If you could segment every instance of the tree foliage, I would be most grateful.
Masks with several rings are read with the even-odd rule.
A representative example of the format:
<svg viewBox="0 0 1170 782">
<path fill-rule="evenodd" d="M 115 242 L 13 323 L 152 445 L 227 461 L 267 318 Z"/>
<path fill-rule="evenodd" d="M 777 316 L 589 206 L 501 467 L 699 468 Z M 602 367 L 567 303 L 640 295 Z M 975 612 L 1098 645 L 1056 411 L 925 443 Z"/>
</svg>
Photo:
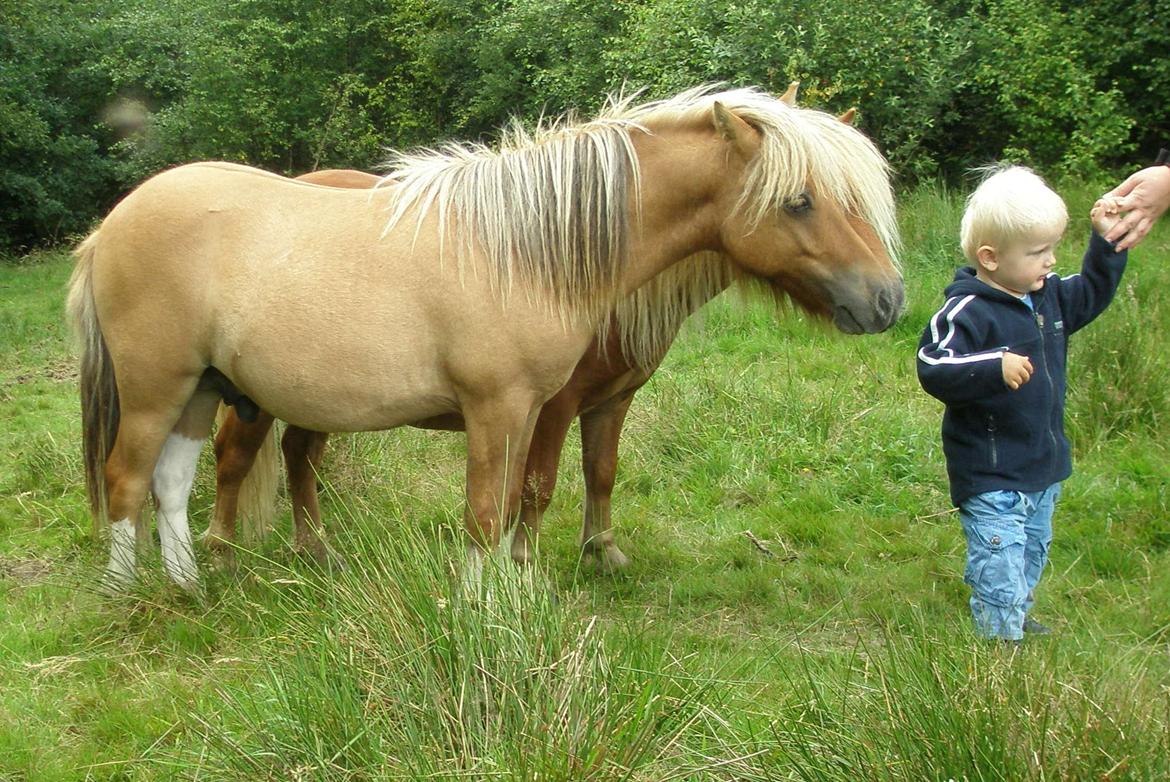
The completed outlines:
<svg viewBox="0 0 1170 782">
<path fill-rule="evenodd" d="M 375 168 L 388 146 L 431 144 L 450 138 L 488 138 L 513 114 L 531 122 L 543 114 L 594 111 L 611 91 L 642 89 L 651 97 L 714 80 L 781 91 L 792 78 L 802 80 L 802 103 L 836 111 L 856 105 L 862 126 L 889 156 L 901 181 L 958 174 L 971 165 L 1003 157 L 1027 161 L 1041 168 L 1082 173 L 1133 162 L 1155 152 L 1168 130 L 1163 98 L 1170 86 L 1170 17 L 1155 0 L 1137 0 L 1120 9 L 1056 0 L 826 0 L 482 0 L 144 0 L 9 0 L 0 21 L 0 249 L 19 248 L 75 236 L 139 180 L 164 167 L 193 159 L 235 159 L 291 175 L 319 167 Z"/>
</svg>

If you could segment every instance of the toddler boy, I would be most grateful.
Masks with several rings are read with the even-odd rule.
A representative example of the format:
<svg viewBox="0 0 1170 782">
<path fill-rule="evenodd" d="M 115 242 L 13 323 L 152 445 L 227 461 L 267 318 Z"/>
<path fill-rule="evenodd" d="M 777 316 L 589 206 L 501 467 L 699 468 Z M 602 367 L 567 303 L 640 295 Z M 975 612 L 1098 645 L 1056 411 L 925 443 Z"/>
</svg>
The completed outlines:
<svg viewBox="0 0 1170 782">
<path fill-rule="evenodd" d="M 1053 272 L 1055 247 L 1068 224 L 1065 203 L 1035 173 L 1021 166 L 995 169 L 969 197 L 961 225 L 961 247 L 971 266 L 959 270 L 945 291 L 946 301 L 924 330 L 917 355 L 918 378 L 926 391 L 946 404 L 941 431 L 952 500 L 958 507 L 967 545 L 966 583 L 971 587 L 970 607 L 979 636 L 1019 642 L 1025 632 L 1044 634 L 1049 630 L 1028 617 L 1052 537 L 1052 515 L 1062 481 L 1071 474 L 1070 445 L 1063 431 L 1067 337 L 1093 320 L 1110 303 L 1125 268 L 1127 255 L 1102 238 L 1117 220 L 1100 200 L 1091 211 L 1093 228 L 1080 273 L 1062 277 Z"/>
</svg>

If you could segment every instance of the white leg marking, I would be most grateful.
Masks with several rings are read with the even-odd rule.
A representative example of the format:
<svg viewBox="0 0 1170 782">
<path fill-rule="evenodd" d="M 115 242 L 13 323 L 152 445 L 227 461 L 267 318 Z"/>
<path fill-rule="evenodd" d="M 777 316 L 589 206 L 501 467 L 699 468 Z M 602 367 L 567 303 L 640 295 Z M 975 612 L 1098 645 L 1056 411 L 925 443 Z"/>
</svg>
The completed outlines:
<svg viewBox="0 0 1170 782">
<path fill-rule="evenodd" d="M 485 554 L 474 544 L 468 543 L 463 580 L 465 593 L 476 599 L 480 596 L 483 586 L 483 561 Z"/>
<path fill-rule="evenodd" d="M 197 462 L 204 440 L 191 439 L 172 433 L 167 438 L 153 474 L 152 487 L 159 504 L 158 524 L 164 568 L 174 582 L 185 588 L 194 588 L 198 579 L 198 570 L 193 555 L 192 538 L 187 519 L 187 503 L 194 479 Z"/>
<path fill-rule="evenodd" d="M 135 532 L 131 521 L 127 518 L 111 524 L 110 533 L 110 557 L 106 572 L 106 578 L 107 586 L 114 589 L 122 589 L 134 581 L 134 573 L 136 558 L 136 549 Z"/>
</svg>

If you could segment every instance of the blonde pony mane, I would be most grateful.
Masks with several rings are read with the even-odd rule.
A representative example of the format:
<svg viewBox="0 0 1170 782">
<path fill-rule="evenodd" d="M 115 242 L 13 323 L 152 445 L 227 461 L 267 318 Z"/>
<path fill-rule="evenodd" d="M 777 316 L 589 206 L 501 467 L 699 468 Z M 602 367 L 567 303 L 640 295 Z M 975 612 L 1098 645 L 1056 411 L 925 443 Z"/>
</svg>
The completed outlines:
<svg viewBox="0 0 1170 782">
<path fill-rule="evenodd" d="M 613 322 L 617 328 L 622 356 L 630 365 L 646 371 L 652 370 L 662 360 L 686 319 L 709 301 L 738 280 L 741 276 L 727 257 L 715 252 L 702 252 L 691 255 L 662 272 L 618 302 L 613 311 Z M 599 335 L 599 344 L 604 345 L 606 335 L 603 330 Z"/>
<path fill-rule="evenodd" d="M 869 140 L 854 128 L 823 112 L 790 107 L 774 97 L 754 89 L 721 90 L 707 85 L 669 98 L 634 106 L 632 97 L 611 96 L 597 119 L 580 123 L 571 114 L 528 130 L 513 121 L 504 131 L 496 149 L 477 143 L 452 144 L 412 153 L 392 153 L 385 172 L 396 194 L 386 231 L 414 212 L 419 224 L 433 208 L 439 221 L 440 242 L 452 242 L 460 264 L 476 250 L 484 255 L 489 284 L 505 299 L 517 287 L 531 300 L 546 301 L 563 320 L 604 324 L 616 306 L 629 249 L 632 223 L 639 218 L 641 175 L 631 135 L 673 122 L 691 122 L 711 114 L 716 100 L 761 132 L 761 151 L 747 171 L 746 186 L 738 204 L 754 226 L 811 184 L 873 227 L 892 259 L 896 257 L 897 237 L 887 163 Z M 656 293 L 664 311 L 676 306 L 680 292 L 704 289 L 702 280 L 686 280 L 686 275 L 720 275 L 691 262 L 658 285 L 649 286 L 620 322 L 648 324 Z M 631 335 L 622 337 L 634 356 L 650 355 L 652 339 Z"/>
</svg>

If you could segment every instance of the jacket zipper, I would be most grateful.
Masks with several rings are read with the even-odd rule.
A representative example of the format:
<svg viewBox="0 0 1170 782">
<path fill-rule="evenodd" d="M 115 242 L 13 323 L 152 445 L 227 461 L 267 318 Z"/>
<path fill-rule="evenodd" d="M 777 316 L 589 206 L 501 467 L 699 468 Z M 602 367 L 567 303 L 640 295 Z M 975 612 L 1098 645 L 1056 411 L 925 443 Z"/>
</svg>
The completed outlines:
<svg viewBox="0 0 1170 782">
<path fill-rule="evenodd" d="M 1041 357 L 1044 370 L 1044 375 L 1051 395 L 1054 390 L 1054 387 L 1050 373 L 1047 358 L 1047 348 L 1042 325 L 1043 321 L 1042 316 L 1037 312 L 1033 312 L 1033 319 L 1036 324 L 1040 339 L 1041 347 Z M 1049 416 L 1048 433 L 1051 444 L 1051 448 L 1050 452 L 1054 460 L 1058 450 L 1055 436 L 1053 423 L 1051 419 L 1053 412 L 1057 406 L 1054 399 L 1052 408 L 1049 412 Z"/>
<path fill-rule="evenodd" d="M 997 468 L 998 464 L 998 456 L 995 432 L 996 432 L 996 424 L 994 416 L 988 415 L 987 430 L 989 438 L 990 450 L 990 464 L 993 469 Z"/>
</svg>

